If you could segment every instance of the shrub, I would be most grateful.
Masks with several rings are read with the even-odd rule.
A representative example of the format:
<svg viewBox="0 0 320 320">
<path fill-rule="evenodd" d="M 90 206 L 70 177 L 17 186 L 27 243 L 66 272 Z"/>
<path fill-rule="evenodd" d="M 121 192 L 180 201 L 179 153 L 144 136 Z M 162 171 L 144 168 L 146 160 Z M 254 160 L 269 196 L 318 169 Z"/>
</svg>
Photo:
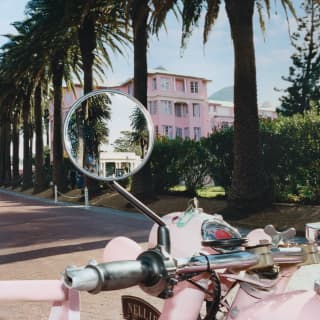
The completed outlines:
<svg viewBox="0 0 320 320">
<path fill-rule="evenodd" d="M 232 176 L 233 158 L 233 126 L 216 132 L 212 134 L 206 139 L 202 140 L 206 148 L 209 155 L 209 160 L 210 176 L 213 178 L 215 185 L 222 186 L 225 190 L 227 194 L 229 189 L 230 189 Z"/>
<path fill-rule="evenodd" d="M 295 115 L 291 117 L 280 117 L 276 120 L 260 119 L 260 137 L 264 172 L 272 186 L 274 197 L 277 201 L 297 201 L 307 203 L 319 203 L 320 199 L 320 116 L 315 110 L 302 115 Z M 213 178 L 215 184 L 223 187 L 227 194 L 231 185 L 233 161 L 233 128 L 231 127 L 214 133 L 210 136 L 199 141 L 177 139 L 173 140 L 163 139 L 157 141 L 151 160 L 154 179 L 157 191 L 166 191 L 177 184 L 180 179 L 184 179 L 188 191 L 193 194 L 196 189 L 202 186 L 205 177 L 209 175 Z"/>
<path fill-rule="evenodd" d="M 186 192 L 192 195 L 196 195 L 196 189 L 202 186 L 204 180 L 210 173 L 208 164 L 209 162 L 209 156 L 207 148 L 204 147 L 203 143 L 192 140 L 172 139 L 162 138 L 157 140 L 151 157 L 151 166 L 156 192 L 165 192 L 183 180 L 186 187 Z"/>
<path fill-rule="evenodd" d="M 181 141 L 177 139 L 178 140 L 170 140 L 166 138 L 156 139 L 152 154 L 150 159 L 150 163 L 152 172 L 154 187 L 155 192 L 166 192 L 172 187 L 179 183 L 179 174 L 177 168 L 177 164 L 178 150 L 180 147 Z"/>
<path fill-rule="evenodd" d="M 196 141 L 187 139 L 181 141 L 177 163 L 177 168 L 179 176 L 183 179 L 186 187 L 186 192 L 191 196 L 196 196 L 196 190 L 201 187 L 202 187 L 207 176 L 210 175 L 210 155 L 207 148 L 205 146 L 205 139 L 201 139 L 201 141 Z"/>
</svg>

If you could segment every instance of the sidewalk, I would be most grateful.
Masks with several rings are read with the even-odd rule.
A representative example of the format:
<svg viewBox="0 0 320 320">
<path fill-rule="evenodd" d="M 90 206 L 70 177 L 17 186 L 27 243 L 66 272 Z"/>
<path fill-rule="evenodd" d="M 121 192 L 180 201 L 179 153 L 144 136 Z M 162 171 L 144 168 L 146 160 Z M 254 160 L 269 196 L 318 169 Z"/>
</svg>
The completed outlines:
<svg viewBox="0 0 320 320">
<path fill-rule="evenodd" d="M 27 279 L 59 279 L 61 273 L 67 265 L 84 265 L 91 259 L 101 260 L 103 249 L 107 242 L 115 236 L 124 235 L 134 239 L 145 246 L 150 228 L 152 223 L 142 215 L 137 213 L 129 213 L 112 209 L 92 207 L 88 209 L 68 206 L 60 201 L 56 206 L 52 200 L 23 195 L 0 189 L 0 280 Z M 151 299 L 135 287 L 131 289 L 93 295 L 82 293 L 82 308 L 81 320 L 113 320 L 122 319 L 121 314 L 120 298 L 122 294 L 129 294 L 138 295 L 157 305 L 162 304 L 158 298 Z M 0 320 L 27 320 L 48 319 L 50 304 L 42 303 L 0 302 Z"/>
</svg>

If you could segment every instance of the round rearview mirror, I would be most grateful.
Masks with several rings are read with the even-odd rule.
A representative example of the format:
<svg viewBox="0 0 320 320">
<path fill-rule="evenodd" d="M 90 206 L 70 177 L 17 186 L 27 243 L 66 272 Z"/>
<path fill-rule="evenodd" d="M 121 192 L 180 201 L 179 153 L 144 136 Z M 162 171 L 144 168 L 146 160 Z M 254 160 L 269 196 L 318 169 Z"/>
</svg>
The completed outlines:
<svg viewBox="0 0 320 320">
<path fill-rule="evenodd" d="M 142 104 L 132 97 L 120 92 L 112 90 L 98 90 L 90 93 L 77 100 L 73 105 L 67 115 L 64 124 L 64 142 L 66 151 L 71 160 L 76 167 L 85 174 L 93 178 L 105 181 L 112 181 L 126 178 L 137 172 L 146 162 L 151 154 L 154 142 L 154 132 L 151 118 L 147 111 Z"/>
</svg>

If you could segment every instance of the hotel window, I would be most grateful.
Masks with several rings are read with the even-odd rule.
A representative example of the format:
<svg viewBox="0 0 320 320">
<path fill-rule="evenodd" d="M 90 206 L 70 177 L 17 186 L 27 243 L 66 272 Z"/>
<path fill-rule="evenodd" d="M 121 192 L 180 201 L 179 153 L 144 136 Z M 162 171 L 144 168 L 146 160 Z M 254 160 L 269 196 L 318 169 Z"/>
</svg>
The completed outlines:
<svg viewBox="0 0 320 320">
<path fill-rule="evenodd" d="M 180 104 L 175 104 L 175 116 L 178 117 L 184 117 L 184 118 L 188 116 L 188 105 L 186 104 L 178 103 Z"/>
<path fill-rule="evenodd" d="M 199 141 L 201 136 L 201 128 L 199 127 L 194 127 L 194 139 L 195 141 Z"/>
<path fill-rule="evenodd" d="M 157 114 L 157 101 L 149 101 L 148 104 L 148 108 L 151 115 L 156 114 Z"/>
<path fill-rule="evenodd" d="M 152 78 L 152 89 L 155 90 L 157 89 L 157 79 L 156 78 Z"/>
<path fill-rule="evenodd" d="M 169 78 L 160 78 L 160 86 L 162 90 L 169 90 L 169 82 L 170 84 Z"/>
<path fill-rule="evenodd" d="M 184 79 L 176 79 L 175 81 L 176 91 L 181 92 L 185 92 L 185 83 Z"/>
<path fill-rule="evenodd" d="M 176 137 L 178 137 L 182 138 L 182 128 L 180 128 L 176 127 Z"/>
<path fill-rule="evenodd" d="M 213 106 L 211 106 L 213 105 L 209 106 L 209 113 L 213 113 L 217 111 L 216 109 L 217 109 L 215 105 Z"/>
<path fill-rule="evenodd" d="M 199 93 L 199 82 L 197 81 L 191 81 L 190 84 L 190 92 L 193 93 Z"/>
<path fill-rule="evenodd" d="M 182 117 L 182 105 L 180 104 L 176 104 L 175 107 L 175 116 L 178 117 Z"/>
<path fill-rule="evenodd" d="M 183 117 L 187 117 L 188 115 L 188 106 L 189 105 L 185 104 L 184 103 L 182 111 Z"/>
<path fill-rule="evenodd" d="M 160 101 L 160 105 L 161 113 L 163 114 L 172 115 L 172 106 L 171 101 L 166 100 L 162 100 Z"/>
<path fill-rule="evenodd" d="M 173 137 L 173 127 L 171 126 L 164 125 L 163 127 L 162 125 L 162 130 L 163 130 L 162 134 L 170 139 L 174 138 Z"/>
<path fill-rule="evenodd" d="M 185 127 L 184 130 L 184 138 L 190 138 L 189 127 Z"/>
<path fill-rule="evenodd" d="M 154 129 L 155 127 L 155 136 L 158 137 L 159 135 L 159 129 L 158 125 L 155 125 Z"/>
<path fill-rule="evenodd" d="M 193 106 L 193 117 L 199 118 L 200 116 L 200 104 L 196 103 L 194 103 Z"/>
<path fill-rule="evenodd" d="M 229 123 L 226 121 L 222 121 L 221 124 L 221 128 L 224 129 L 228 128 L 229 127 Z"/>
</svg>

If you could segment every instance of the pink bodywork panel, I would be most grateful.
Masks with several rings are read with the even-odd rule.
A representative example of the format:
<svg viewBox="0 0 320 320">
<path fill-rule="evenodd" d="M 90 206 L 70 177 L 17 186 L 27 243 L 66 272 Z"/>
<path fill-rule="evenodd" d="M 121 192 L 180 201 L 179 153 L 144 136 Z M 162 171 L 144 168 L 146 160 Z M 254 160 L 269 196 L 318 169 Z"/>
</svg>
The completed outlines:
<svg viewBox="0 0 320 320">
<path fill-rule="evenodd" d="M 0 281 L 0 300 L 23 301 L 52 301 L 52 305 L 50 314 L 48 320 L 80 320 L 80 299 L 78 291 L 68 289 L 64 287 L 61 281 L 57 280 L 14 280 L 12 281 Z"/>
</svg>

